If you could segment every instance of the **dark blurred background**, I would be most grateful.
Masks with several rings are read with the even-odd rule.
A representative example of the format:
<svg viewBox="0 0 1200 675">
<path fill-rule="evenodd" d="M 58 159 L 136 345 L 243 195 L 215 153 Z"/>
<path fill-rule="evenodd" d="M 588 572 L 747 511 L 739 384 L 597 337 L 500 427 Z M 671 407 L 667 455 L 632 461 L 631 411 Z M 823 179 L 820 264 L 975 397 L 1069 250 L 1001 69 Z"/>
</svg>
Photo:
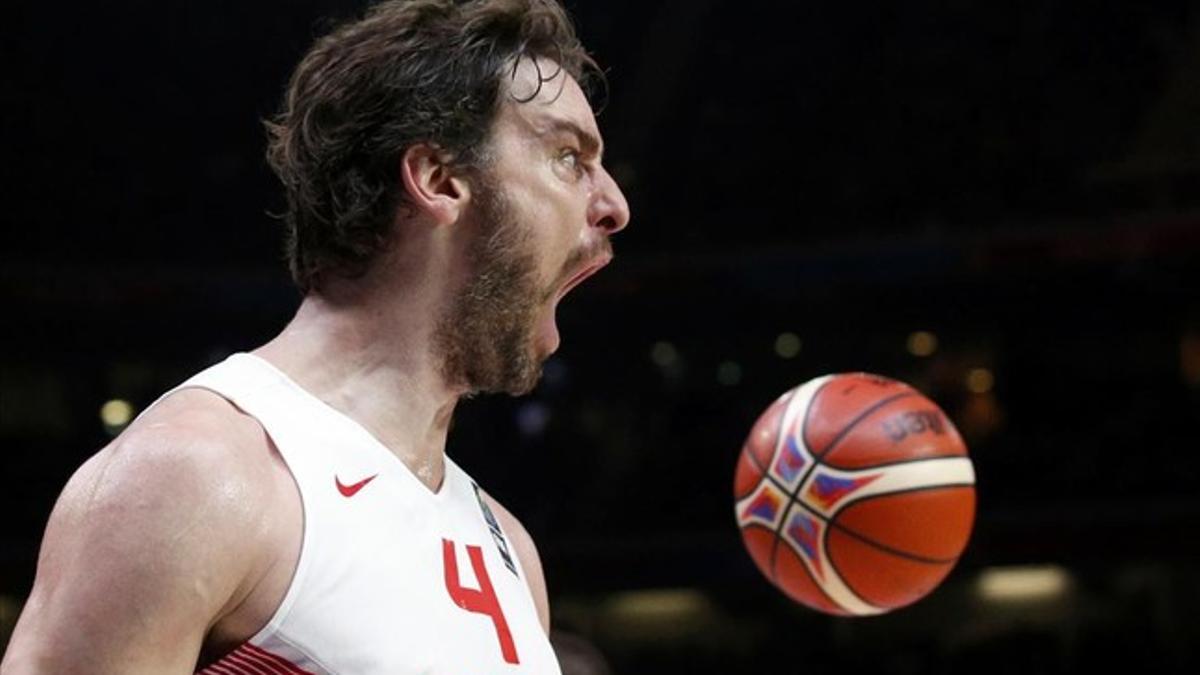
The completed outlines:
<svg viewBox="0 0 1200 675">
<path fill-rule="evenodd" d="M 1200 6 L 1186 0 L 1079 0 L 831 2 L 571 0 L 582 37 L 609 71 L 612 89 L 600 118 L 611 169 L 626 190 L 635 218 L 616 241 L 617 262 L 570 297 L 559 315 L 565 343 L 532 397 L 474 399 L 461 406 L 449 452 L 521 518 L 540 544 L 561 641 L 596 650 L 614 673 L 797 671 L 834 667 L 849 673 L 1077 673 L 1108 665 L 1144 672 L 1195 672 L 1200 662 L 1200 494 L 1200 124 Z M 291 66 L 330 20 L 358 13 L 361 2 L 171 2 L 20 3 L 6 10 L 0 107 L 3 123 L 0 372 L 0 646 L 32 583 L 37 547 L 52 503 L 70 473 L 161 392 L 230 352 L 258 346 L 282 326 L 298 303 L 282 264 L 279 192 L 263 159 L 262 118 L 272 114 Z M 732 474 L 742 441 L 757 415 L 780 393 L 819 374 L 867 370 L 911 382 L 944 407 L 969 442 L 978 475 L 979 512 L 971 545 L 946 583 L 922 602 L 878 619 L 833 619 L 796 606 L 769 585 L 744 552 L 732 513 Z"/>
</svg>

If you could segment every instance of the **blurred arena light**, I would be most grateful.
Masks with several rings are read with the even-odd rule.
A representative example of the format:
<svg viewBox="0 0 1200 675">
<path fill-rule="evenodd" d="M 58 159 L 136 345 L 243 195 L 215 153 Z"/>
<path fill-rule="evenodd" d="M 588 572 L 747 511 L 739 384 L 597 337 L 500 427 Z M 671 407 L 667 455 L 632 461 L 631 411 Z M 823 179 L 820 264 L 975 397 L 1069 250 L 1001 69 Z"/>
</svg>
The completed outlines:
<svg viewBox="0 0 1200 675">
<path fill-rule="evenodd" d="M 930 356 L 937 351 L 938 345 L 938 339 L 936 335 L 928 331 L 916 331 L 909 335 L 906 342 L 906 346 L 909 353 L 915 356 L 922 357 Z"/>
<path fill-rule="evenodd" d="M 978 394 L 984 394 L 990 392 L 994 385 L 994 375 L 988 368 L 973 368 L 968 371 L 965 380 L 966 387 L 971 393 Z"/>
<path fill-rule="evenodd" d="M 998 567 L 985 569 L 979 574 L 977 586 L 980 597 L 986 601 L 999 603 L 1012 602 L 1024 602 L 1057 599 L 1063 596 L 1071 587 L 1071 578 L 1067 570 L 1055 565 Z"/>
<path fill-rule="evenodd" d="M 629 618 L 638 617 L 672 620 L 711 609 L 711 603 L 703 593 L 696 589 L 650 589 L 615 593 L 609 600 L 606 610 L 614 616 Z"/>
<path fill-rule="evenodd" d="M 101 422 L 109 433 L 114 435 L 122 430 L 134 417 L 134 408 L 129 402 L 121 399 L 114 399 L 106 402 L 101 406 L 100 413 Z"/>
<path fill-rule="evenodd" d="M 774 345 L 775 352 L 780 358 L 787 359 L 791 359 L 797 356 L 801 350 L 802 346 L 802 341 L 799 336 L 794 333 L 789 332 L 785 332 L 777 336 Z"/>
<path fill-rule="evenodd" d="M 545 404 L 539 401 L 534 400 L 523 403 L 516 412 L 516 426 L 521 436 L 527 438 L 536 438 L 543 434 L 552 416 L 551 409 Z"/>
<path fill-rule="evenodd" d="M 1003 424 L 1005 415 L 994 394 L 989 392 L 969 396 L 960 410 L 956 420 L 961 432 L 972 441 L 978 441 L 996 431 Z"/>
</svg>

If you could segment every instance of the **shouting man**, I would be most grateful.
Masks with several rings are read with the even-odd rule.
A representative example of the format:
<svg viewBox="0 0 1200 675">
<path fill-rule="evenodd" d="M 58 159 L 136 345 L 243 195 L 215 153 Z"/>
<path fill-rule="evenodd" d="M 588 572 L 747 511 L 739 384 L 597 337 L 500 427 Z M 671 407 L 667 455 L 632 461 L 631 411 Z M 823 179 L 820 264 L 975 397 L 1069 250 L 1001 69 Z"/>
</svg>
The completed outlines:
<svg viewBox="0 0 1200 675">
<path fill-rule="evenodd" d="M 427 673 L 559 673 L 549 641 L 547 595 L 537 551 L 523 526 L 444 454 L 448 428 L 458 398 L 477 392 L 527 393 L 536 385 L 543 361 L 559 346 L 555 308 L 569 290 L 611 260 L 609 237 L 628 223 L 628 203 L 601 163 L 603 146 L 584 87 L 601 76 L 556 0 L 404 0 L 382 4 L 316 42 L 293 73 L 280 114 L 269 124 L 269 160 L 288 194 L 289 265 L 304 298 L 293 320 L 269 343 L 229 358 L 168 392 L 69 480 L 51 516 L 40 552 L 36 581 L 2 664 L 4 674 L 334 673 L 344 675 Z"/>
</svg>

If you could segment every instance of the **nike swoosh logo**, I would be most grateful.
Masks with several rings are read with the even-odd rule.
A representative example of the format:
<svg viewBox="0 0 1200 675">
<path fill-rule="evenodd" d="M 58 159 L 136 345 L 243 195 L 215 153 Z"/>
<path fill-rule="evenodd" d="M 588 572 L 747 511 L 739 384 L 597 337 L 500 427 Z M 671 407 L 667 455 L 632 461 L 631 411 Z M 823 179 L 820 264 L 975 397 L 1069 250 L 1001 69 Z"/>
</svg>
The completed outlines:
<svg viewBox="0 0 1200 675">
<path fill-rule="evenodd" d="M 353 496 L 366 485 L 374 479 L 379 474 L 375 474 L 355 483 L 348 485 L 343 484 L 335 474 L 335 481 L 337 488 L 342 495 L 348 498 Z"/>
</svg>

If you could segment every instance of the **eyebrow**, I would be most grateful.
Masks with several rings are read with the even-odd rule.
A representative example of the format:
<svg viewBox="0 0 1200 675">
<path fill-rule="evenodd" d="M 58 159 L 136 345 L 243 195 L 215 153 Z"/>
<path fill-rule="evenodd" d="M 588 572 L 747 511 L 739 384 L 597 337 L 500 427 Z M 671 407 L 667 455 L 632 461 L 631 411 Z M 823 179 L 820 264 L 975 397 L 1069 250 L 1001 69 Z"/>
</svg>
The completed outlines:
<svg viewBox="0 0 1200 675">
<path fill-rule="evenodd" d="M 603 144 L 598 136 L 585 129 L 573 121 L 548 115 L 538 116 L 535 125 L 539 136 L 544 136 L 554 133 L 574 135 L 578 140 L 584 152 L 603 159 Z"/>
</svg>

